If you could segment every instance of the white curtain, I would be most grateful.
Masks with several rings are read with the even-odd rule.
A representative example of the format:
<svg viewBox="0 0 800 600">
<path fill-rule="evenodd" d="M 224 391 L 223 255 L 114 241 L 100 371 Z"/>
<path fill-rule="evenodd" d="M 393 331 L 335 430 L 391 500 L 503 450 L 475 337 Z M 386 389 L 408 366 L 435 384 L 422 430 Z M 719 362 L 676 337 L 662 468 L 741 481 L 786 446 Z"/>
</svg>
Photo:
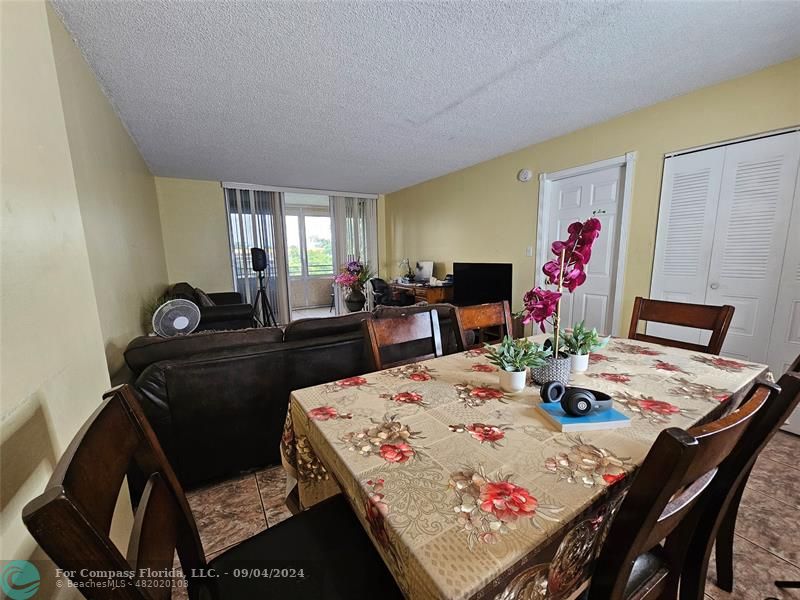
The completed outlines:
<svg viewBox="0 0 800 600">
<path fill-rule="evenodd" d="M 371 270 L 376 274 L 379 262 L 377 238 L 377 199 L 348 196 L 330 196 L 334 226 L 334 259 L 338 270 L 344 263 L 353 260 L 360 260 L 368 264 Z M 340 307 L 344 306 L 340 289 L 334 297 L 337 305 L 337 313 L 341 312 Z M 368 299 L 367 309 L 371 309 L 371 294 L 366 294 Z"/>
<path fill-rule="evenodd" d="M 225 187 L 226 211 L 228 220 L 231 257 L 235 289 L 250 303 L 254 302 L 258 288 L 258 277 L 252 266 L 250 249 L 254 247 L 263 248 L 267 254 L 268 267 L 265 280 L 268 299 L 276 320 L 280 323 L 289 323 L 288 282 L 285 251 L 283 201 L 282 194 L 277 192 L 231 187 Z"/>
</svg>

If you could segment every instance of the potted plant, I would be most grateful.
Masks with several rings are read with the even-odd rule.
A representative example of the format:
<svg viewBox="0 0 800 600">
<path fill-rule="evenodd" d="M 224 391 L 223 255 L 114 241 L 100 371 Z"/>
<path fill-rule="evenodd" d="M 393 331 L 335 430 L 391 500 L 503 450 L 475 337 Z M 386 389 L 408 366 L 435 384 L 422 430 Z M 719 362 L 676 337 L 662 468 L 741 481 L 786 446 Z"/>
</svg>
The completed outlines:
<svg viewBox="0 0 800 600">
<path fill-rule="evenodd" d="M 167 292 L 156 297 L 145 303 L 142 313 L 143 313 L 143 319 L 142 323 L 145 330 L 151 334 L 153 333 L 153 327 L 152 322 L 153 316 L 158 308 L 170 299 Z"/>
<path fill-rule="evenodd" d="M 345 297 L 345 302 L 349 311 L 354 312 L 362 310 L 366 300 L 363 290 L 366 283 L 373 275 L 367 264 L 363 263 L 359 260 L 352 260 L 344 265 L 334 280 L 337 285 L 347 290 Z"/>
<path fill-rule="evenodd" d="M 399 264 L 400 268 L 403 272 L 401 276 L 402 282 L 407 283 L 413 283 L 415 276 L 414 272 L 410 265 L 410 261 L 408 258 L 404 258 Z"/>
<path fill-rule="evenodd" d="M 585 372 L 588 368 L 590 352 L 594 351 L 603 347 L 607 344 L 610 338 L 600 338 L 595 327 L 590 330 L 585 328 L 584 320 L 574 325 L 571 331 L 567 331 L 562 333 L 563 344 L 571 360 L 571 371 L 576 373 Z"/>
<path fill-rule="evenodd" d="M 591 251 L 594 241 L 600 236 L 601 222 L 593 216 L 584 222 L 576 221 L 568 227 L 568 240 L 552 242 L 551 249 L 556 258 L 549 261 L 541 269 L 546 277 L 546 284 L 556 286 L 555 292 L 538 286 L 528 291 L 523 298 L 524 306 L 522 313 L 524 324 L 535 322 L 544 334 L 547 323 L 552 327 L 553 337 L 546 342 L 552 349 L 552 356 L 548 358 L 542 366 L 531 370 L 534 382 L 540 384 L 554 380 L 568 384 L 571 367 L 571 361 L 565 350 L 560 334 L 560 309 L 561 299 L 565 291 L 571 293 L 586 280 L 585 268 L 591 257 Z"/>
<path fill-rule="evenodd" d="M 527 369 L 543 365 L 546 358 L 551 352 L 542 348 L 542 346 L 526 339 L 513 340 L 510 336 L 505 336 L 502 342 L 496 346 L 486 345 L 488 361 L 500 368 L 499 375 L 500 386 L 504 391 L 514 393 L 524 389 L 526 381 Z"/>
</svg>

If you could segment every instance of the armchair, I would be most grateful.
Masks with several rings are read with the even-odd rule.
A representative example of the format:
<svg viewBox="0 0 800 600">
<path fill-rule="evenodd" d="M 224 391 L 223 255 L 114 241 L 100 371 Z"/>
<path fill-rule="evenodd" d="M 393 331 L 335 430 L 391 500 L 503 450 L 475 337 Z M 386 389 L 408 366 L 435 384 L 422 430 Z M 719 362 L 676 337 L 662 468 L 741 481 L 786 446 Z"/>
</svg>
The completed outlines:
<svg viewBox="0 0 800 600">
<path fill-rule="evenodd" d="M 413 296 L 404 295 L 400 300 L 393 298 L 392 290 L 386 281 L 377 277 L 370 279 L 370 284 L 372 289 L 373 301 L 374 306 L 384 305 L 385 306 L 407 306 L 414 303 Z"/>
<path fill-rule="evenodd" d="M 207 294 L 185 282 L 181 282 L 172 286 L 168 293 L 169 298 L 181 298 L 189 300 L 197 304 L 200 309 L 201 318 L 197 331 L 216 330 L 234 330 L 252 327 L 252 305 L 243 302 L 241 294 L 237 292 L 222 292 Z"/>
</svg>

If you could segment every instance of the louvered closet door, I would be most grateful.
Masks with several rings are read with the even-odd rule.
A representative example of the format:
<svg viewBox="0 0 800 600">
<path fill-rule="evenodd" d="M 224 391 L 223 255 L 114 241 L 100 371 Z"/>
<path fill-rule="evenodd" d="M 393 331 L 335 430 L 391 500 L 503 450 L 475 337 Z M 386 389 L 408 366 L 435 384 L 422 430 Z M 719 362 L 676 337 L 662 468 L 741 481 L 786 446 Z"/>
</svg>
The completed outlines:
<svg viewBox="0 0 800 600">
<path fill-rule="evenodd" d="M 720 305 L 729 304 L 735 306 L 735 313 L 722 351 L 724 355 L 766 363 L 787 239 L 799 159 L 798 134 L 793 133 L 726 146 L 725 160 L 706 299 L 706 304 Z"/>
<path fill-rule="evenodd" d="M 724 165 L 725 147 L 665 159 L 651 290 L 650 298 L 688 303 L 705 303 L 720 188 Z M 647 334 L 696 343 L 707 343 L 710 334 L 692 329 L 654 323 L 647 325 Z"/>
<path fill-rule="evenodd" d="M 781 275 L 770 344 L 767 361 L 776 377 L 785 372 L 800 353 L 800 181 L 797 182 L 783 267 Z M 797 426 L 800 431 L 800 411 L 798 411 Z"/>
</svg>

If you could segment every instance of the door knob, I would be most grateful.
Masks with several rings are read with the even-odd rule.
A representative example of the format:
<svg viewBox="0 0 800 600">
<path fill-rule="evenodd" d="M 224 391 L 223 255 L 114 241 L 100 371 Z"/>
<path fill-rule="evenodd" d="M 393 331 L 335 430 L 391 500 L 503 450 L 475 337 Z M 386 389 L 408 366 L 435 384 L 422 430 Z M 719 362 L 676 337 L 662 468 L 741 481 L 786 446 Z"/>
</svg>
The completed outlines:
<svg viewBox="0 0 800 600">
<path fill-rule="evenodd" d="M 717 283 L 711 283 L 710 286 L 710 288 L 715 290 L 719 288 L 719 284 Z"/>
</svg>

